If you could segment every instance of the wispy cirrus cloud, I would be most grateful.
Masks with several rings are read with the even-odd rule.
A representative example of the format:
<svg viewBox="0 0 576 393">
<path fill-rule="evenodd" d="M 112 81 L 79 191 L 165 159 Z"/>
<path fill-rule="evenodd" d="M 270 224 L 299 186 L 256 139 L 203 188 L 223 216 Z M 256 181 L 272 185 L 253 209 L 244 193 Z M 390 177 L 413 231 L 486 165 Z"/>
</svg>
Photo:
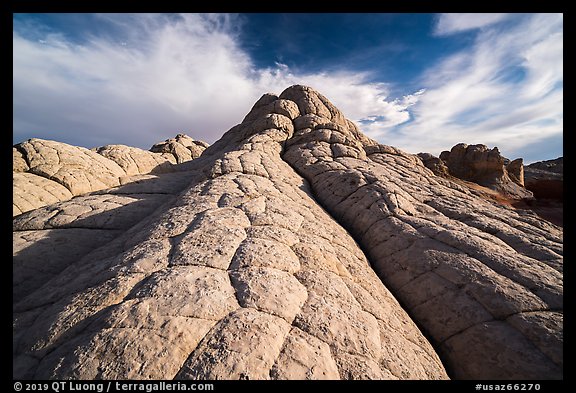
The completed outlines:
<svg viewBox="0 0 576 393">
<path fill-rule="evenodd" d="M 242 119 L 256 100 L 265 92 L 279 93 L 291 84 L 307 84 L 325 95 L 371 137 L 413 153 L 428 151 L 436 154 L 460 142 L 496 145 L 511 158 L 522 156 L 525 148 L 540 159 L 552 158 L 561 146 L 563 123 L 563 20 L 562 14 L 492 15 L 469 16 L 460 14 L 438 17 L 429 37 L 421 39 L 438 40 L 458 39 L 458 32 L 473 32 L 471 44 L 459 51 L 446 53 L 439 61 L 430 64 L 414 84 L 418 87 L 401 98 L 390 95 L 398 87 L 378 74 L 377 70 L 359 71 L 342 66 L 325 72 L 293 69 L 281 64 L 266 68 L 256 67 L 249 54 L 242 48 L 240 34 L 245 18 L 237 15 L 102 14 L 93 16 L 105 27 L 97 31 L 87 28 L 77 37 L 37 25 L 15 26 L 13 37 L 13 139 L 15 143 L 31 137 L 53 139 L 89 147 L 113 143 L 122 143 L 147 148 L 152 144 L 180 132 L 211 142 Z M 547 141 L 538 154 L 538 141 Z"/>
<path fill-rule="evenodd" d="M 486 27 L 505 20 L 511 15 L 503 13 L 449 13 L 439 15 L 434 31 L 435 35 L 447 35 L 457 33 L 464 31 Z"/>
<path fill-rule="evenodd" d="M 563 130 L 563 18 L 561 14 L 526 15 L 513 25 L 502 28 L 495 26 L 481 31 L 471 47 L 447 57 L 437 64 L 430 67 L 422 77 L 422 84 L 427 90 L 411 110 L 414 121 L 396 128 L 395 139 L 408 151 L 421 151 L 425 149 L 436 154 L 460 142 L 496 145 L 512 158 L 523 156 L 523 147 L 554 136 L 561 139 Z M 529 162 L 532 157 L 523 157 Z"/>
<path fill-rule="evenodd" d="M 13 35 L 14 142 L 31 137 L 49 138 L 87 146 L 122 143 L 148 147 L 153 143 L 183 131 L 198 139 L 214 142 L 228 129 L 242 119 L 256 100 L 265 92 L 279 93 L 291 84 L 308 84 L 326 95 L 352 119 L 359 120 L 377 115 L 381 126 L 396 125 L 408 119 L 407 104 L 388 99 L 388 89 L 385 83 L 368 82 L 370 74 L 347 71 L 328 73 L 293 72 L 282 63 L 272 68 L 256 69 L 245 51 L 240 48 L 236 31 L 242 20 L 233 15 L 209 15 L 187 14 L 175 16 L 137 14 L 133 15 L 105 15 L 97 16 L 112 26 L 113 34 L 87 35 L 82 42 L 71 41 L 61 34 L 51 33 L 32 40 L 15 31 Z"/>
</svg>

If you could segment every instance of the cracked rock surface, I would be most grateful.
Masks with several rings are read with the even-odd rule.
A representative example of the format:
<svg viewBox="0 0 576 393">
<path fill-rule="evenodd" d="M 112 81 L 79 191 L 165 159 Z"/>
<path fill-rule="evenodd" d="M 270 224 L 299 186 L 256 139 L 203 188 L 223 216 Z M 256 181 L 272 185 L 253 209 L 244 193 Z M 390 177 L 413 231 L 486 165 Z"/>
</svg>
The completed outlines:
<svg viewBox="0 0 576 393">
<path fill-rule="evenodd" d="M 108 145 L 89 150 L 85 148 L 54 141 L 38 139 L 31 139 L 13 146 L 13 216 L 58 202 L 69 200 L 73 197 L 118 186 L 137 180 L 139 175 L 164 173 L 182 170 L 178 165 L 198 157 L 207 146 L 206 142 L 198 141 L 179 133 L 175 139 L 169 139 L 186 151 L 185 155 L 178 155 L 169 150 L 157 153 L 123 145 Z M 182 143 L 192 145 L 188 150 Z"/>
<path fill-rule="evenodd" d="M 161 153 L 162 157 L 166 158 L 173 163 L 182 163 L 199 157 L 208 146 L 207 142 L 196 140 L 184 134 L 178 134 L 175 138 L 171 138 L 153 145 L 150 150 L 152 152 Z"/>
<path fill-rule="evenodd" d="M 178 172 L 138 176 L 131 181 L 20 214 L 14 220 L 13 377 L 19 379 L 173 379 L 421 379 L 480 378 L 536 379 L 562 378 L 562 230 L 527 213 L 495 205 L 462 186 L 434 175 L 417 157 L 369 139 L 322 95 L 304 86 L 291 86 L 279 96 L 264 94 L 243 121 Z M 18 161 L 20 169 L 31 163 Z"/>
</svg>

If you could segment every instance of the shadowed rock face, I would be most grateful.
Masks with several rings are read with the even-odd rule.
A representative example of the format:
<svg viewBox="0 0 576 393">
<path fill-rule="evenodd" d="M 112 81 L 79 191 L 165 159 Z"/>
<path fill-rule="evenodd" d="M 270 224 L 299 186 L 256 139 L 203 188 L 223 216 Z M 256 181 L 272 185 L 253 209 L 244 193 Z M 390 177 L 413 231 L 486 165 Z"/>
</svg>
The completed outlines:
<svg viewBox="0 0 576 393">
<path fill-rule="evenodd" d="M 557 225 L 563 226 L 564 189 L 563 182 L 563 156 L 556 159 L 533 163 L 525 167 L 525 187 L 534 194 L 536 201 L 530 205 L 530 208 L 537 212 L 541 216 L 553 222 Z"/>
<path fill-rule="evenodd" d="M 217 379 L 433 379 L 456 378 L 548 379 L 562 377 L 562 229 L 539 220 L 535 215 L 495 205 L 462 186 L 435 175 L 417 157 L 368 139 L 323 96 L 304 86 L 291 86 L 279 96 L 264 94 L 244 120 L 178 172 L 143 176 L 137 181 L 34 210 L 14 218 L 14 378 Z"/>
<path fill-rule="evenodd" d="M 448 178 L 450 175 L 449 170 L 444 161 L 437 157 L 436 157 L 429 153 L 418 153 L 418 157 L 421 159 L 425 166 L 431 170 L 435 175 L 444 177 Z"/>
<path fill-rule="evenodd" d="M 538 162 L 528 165 L 525 169 L 526 187 L 532 191 L 537 198 L 554 200 L 559 201 L 563 201 L 563 156 L 557 159 Z"/>
<path fill-rule="evenodd" d="M 542 161 L 533 163 L 527 166 L 527 168 L 546 171 L 563 175 L 563 156 L 555 159 L 551 160 Z"/>
</svg>

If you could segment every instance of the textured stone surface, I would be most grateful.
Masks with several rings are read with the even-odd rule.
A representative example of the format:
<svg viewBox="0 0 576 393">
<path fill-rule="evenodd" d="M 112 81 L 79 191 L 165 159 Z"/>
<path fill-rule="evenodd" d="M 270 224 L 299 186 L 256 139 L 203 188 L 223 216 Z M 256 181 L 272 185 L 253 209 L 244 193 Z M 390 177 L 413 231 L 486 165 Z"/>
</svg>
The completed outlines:
<svg viewBox="0 0 576 393">
<path fill-rule="evenodd" d="M 13 267 L 13 285 L 12 290 L 14 299 L 20 299 L 39 288 L 70 265 L 74 263 L 86 254 L 96 248 L 112 241 L 121 232 L 117 230 L 106 230 L 82 228 L 68 228 L 64 230 L 51 229 L 33 230 L 21 230 L 13 232 Z"/>
<path fill-rule="evenodd" d="M 15 147 L 13 147 L 13 171 L 16 172 L 24 172 L 28 171 L 29 167 L 28 164 L 25 159 L 24 155 Z"/>
<path fill-rule="evenodd" d="M 171 154 L 165 155 L 123 145 L 109 145 L 89 150 L 59 142 L 36 139 L 31 139 L 13 147 L 13 216 L 41 207 L 69 199 L 75 196 L 108 189 L 139 180 L 142 175 L 164 173 L 185 170 L 173 164 L 185 162 L 198 157 L 207 146 L 206 142 L 196 141 L 185 135 L 179 134 L 175 140 L 190 145 L 187 155 L 178 160 Z"/>
<path fill-rule="evenodd" d="M 506 165 L 506 169 L 511 180 L 521 186 L 524 186 L 524 170 L 523 159 L 519 158 L 512 161 Z"/>
<path fill-rule="evenodd" d="M 424 165 L 432 171 L 435 175 L 445 177 L 449 177 L 449 170 L 444 161 L 440 158 L 436 157 L 429 153 L 418 153 L 418 157 L 423 161 Z"/>
<path fill-rule="evenodd" d="M 88 149 L 57 142 L 38 139 L 32 139 L 18 145 L 20 150 L 24 152 L 30 167 L 29 172 L 54 180 L 64 186 L 74 195 L 78 195 L 97 190 L 117 186 L 119 177 L 126 175 L 125 171 L 116 163 Z"/>
<path fill-rule="evenodd" d="M 326 99 L 309 87 L 293 86 L 278 96 L 265 93 L 242 122 L 176 173 L 141 175 L 135 181 L 23 214 L 15 218 L 13 333 L 13 378 L 227 379 L 446 379 L 445 365 L 452 378 L 562 379 L 562 269 L 563 257 L 562 230 L 527 212 L 496 205 L 463 185 L 435 175 L 417 157 L 368 139 Z M 73 250 L 68 256 L 58 245 L 71 229 L 79 232 L 67 243 Z M 38 266 L 42 254 L 52 247 L 45 262 Z M 41 273 L 30 283 L 26 280 L 37 271 Z M 94 230 L 109 234 L 96 239 Z"/>
<path fill-rule="evenodd" d="M 302 124 L 302 128 L 295 127 L 294 137 L 288 140 L 283 158 L 309 181 L 316 197 L 341 224 L 351 232 L 363 247 L 382 280 L 406 307 L 411 315 L 430 337 L 453 375 L 459 378 L 562 378 L 562 362 L 559 356 L 551 358 L 538 347 L 539 327 L 547 317 L 546 310 L 561 313 L 563 302 L 562 265 L 562 230 L 527 211 L 516 211 L 481 198 L 475 191 L 436 176 L 416 157 L 391 148 L 381 147 L 359 135 L 355 125 L 340 122 L 341 114 L 323 98 L 307 99 L 312 92 L 301 87 L 293 87 L 279 97 L 297 97 L 297 91 L 304 90 L 299 98 L 316 104 L 298 104 L 309 111 L 303 115 L 316 118 L 314 124 Z M 542 319 L 530 319 L 530 327 L 521 332 L 505 318 L 535 311 L 544 312 Z M 500 361 L 497 355 L 488 355 L 488 351 L 496 351 L 497 343 L 513 347 L 506 355 L 508 362 Z M 483 339 L 471 340 L 468 332 L 481 331 L 483 325 L 496 327 Z M 550 336 L 561 337 L 562 324 L 549 322 Z M 559 340 L 547 340 L 548 350 L 559 351 Z M 344 156 L 342 148 L 334 149 L 334 144 L 345 144 L 350 148 Z"/>
<path fill-rule="evenodd" d="M 32 173 L 22 172 L 13 172 L 13 216 L 44 206 L 72 198 L 72 194 L 67 188 L 56 182 L 41 176 L 36 175 Z"/>
<path fill-rule="evenodd" d="M 137 194 L 107 193 L 78 198 L 19 216 L 14 225 L 18 231 L 63 229 L 74 223 L 123 231 L 110 243 L 87 253 L 38 287 L 21 289 L 27 295 L 15 303 L 15 375 L 38 378 L 158 378 L 229 378 L 252 379 L 285 378 L 447 378 L 443 366 L 429 343 L 373 272 L 357 244 L 314 200 L 306 183 L 280 156 L 283 142 L 293 134 L 292 120 L 284 115 L 266 111 L 225 134 L 226 145 L 214 146 L 191 164 L 188 181 L 177 197 L 138 199 Z M 398 353 L 407 353 L 407 370 L 429 370 L 427 376 L 388 368 L 391 347 Z M 295 117 L 297 113 L 295 104 L 289 100 L 271 108 Z M 168 357 L 162 354 L 176 345 L 178 349 Z M 177 332 L 190 332 L 180 340 Z M 141 189 L 145 189 L 147 180 L 142 178 Z M 146 203 L 144 208 L 136 208 L 137 203 Z M 421 359 L 419 352 L 430 354 Z"/>
<path fill-rule="evenodd" d="M 320 340 L 296 327 L 292 327 L 286 339 L 283 349 L 270 372 L 270 376 L 275 379 L 293 379 L 306 380 L 328 379 L 330 380 L 339 379 L 338 367 L 331 355 L 330 348 L 324 341 Z"/>
<path fill-rule="evenodd" d="M 167 159 L 174 163 L 182 163 L 199 157 L 208 146 L 207 142 L 197 141 L 190 137 L 184 134 L 178 134 L 175 138 L 171 138 L 153 145 L 150 149 L 151 152 L 160 153 Z"/>
<path fill-rule="evenodd" d="M 125 172 L 127 176 L 154 173 L 172 172 L 172 166 L 169 160 L 158 154 L 132 147 L 121 145 L 107 145 L 94 150 L 99 154 L 117 163 Z"/>
</svg>

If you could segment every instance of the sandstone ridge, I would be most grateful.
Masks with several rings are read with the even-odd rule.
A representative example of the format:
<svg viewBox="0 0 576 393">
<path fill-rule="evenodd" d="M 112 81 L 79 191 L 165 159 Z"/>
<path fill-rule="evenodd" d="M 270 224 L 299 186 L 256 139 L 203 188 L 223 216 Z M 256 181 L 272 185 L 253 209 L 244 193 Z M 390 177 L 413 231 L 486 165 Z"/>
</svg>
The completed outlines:
<svg viewBox="0 0 576 393">
<path fill-rule="evenodd" d="M 447 379 L 562 379 L 563 256 L 562 229 L 542 221 L 531 213 L 493 204 L 462 185 L 435 175 L 418 157 L 369 139 L 321 94 L 306 86 L 292 86 L 278 96 L 265 93 L 242 122 L 175 173 L 162 173 L 125 184 L 110 184 L 106 188 L 18 215 L 14 220 L 13 378 L 21 379 L 179 379 Z"/>
</svg>

